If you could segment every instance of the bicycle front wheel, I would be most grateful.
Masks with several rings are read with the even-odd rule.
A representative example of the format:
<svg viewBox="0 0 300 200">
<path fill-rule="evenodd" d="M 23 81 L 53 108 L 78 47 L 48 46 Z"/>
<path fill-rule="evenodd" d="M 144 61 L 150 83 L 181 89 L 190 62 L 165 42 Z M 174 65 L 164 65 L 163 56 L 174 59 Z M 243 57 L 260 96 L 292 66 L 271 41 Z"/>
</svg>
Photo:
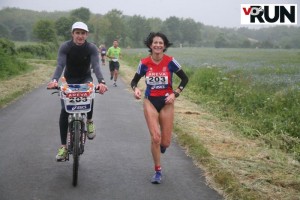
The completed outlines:
<svg viewBox="0 0 300 200">
<path fill-rule="evenodd" d="M 79 164 L 80 146 L 80 137 L 81 125 L 79 121 L 74 121 L 74 129 L 73 146 L 73 186 L 76 186 L 78 181 L 78 172 Z"/>
</svg>

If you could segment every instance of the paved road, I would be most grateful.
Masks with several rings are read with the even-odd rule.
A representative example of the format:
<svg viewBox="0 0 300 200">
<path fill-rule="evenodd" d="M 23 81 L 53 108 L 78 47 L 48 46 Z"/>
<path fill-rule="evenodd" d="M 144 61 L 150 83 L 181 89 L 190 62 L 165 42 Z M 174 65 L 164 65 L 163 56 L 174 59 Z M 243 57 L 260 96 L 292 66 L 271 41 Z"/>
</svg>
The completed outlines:
<svg viewBox="0 0 300 200">
<path fill-rule="evenodd" d="M 212 200 L 223 199 L 218 193 L 207 186 L 201 170 L 194 166 L 192 161 L 174 141 L 171 146 L 162 157 L 162 162 L 164 177 L 163 183 L 159 185 L 150 184 L 150 178 L 153 174 L 153 166 L 150 151 L 150 139 L 143 115 L 141 103 L 136 101 L 123 82 L 119 81 L 118 87 L 112 87 L 112 83 L 108 79 L 107 67 L 103 72 L 107 78 L 109 90 L 105 95 L 97 95 L 95 100 L 94 121 L 97 127 L 97 135 L 95 139 L 87 142 L 84 155 L 80 158 L 79 180 L 78 185 L 75 189 L 71 184 L 72 176 L 72 162 L 56 163 L 55 158 L 59 145 L 58 120 L 60 106 L 58 97 L 45 89 L 45 85 L 37 89 L 0 111 L 0 200 L 115 200 L 151 200 L 156 199 L 185 200 Z"/>
</svg>

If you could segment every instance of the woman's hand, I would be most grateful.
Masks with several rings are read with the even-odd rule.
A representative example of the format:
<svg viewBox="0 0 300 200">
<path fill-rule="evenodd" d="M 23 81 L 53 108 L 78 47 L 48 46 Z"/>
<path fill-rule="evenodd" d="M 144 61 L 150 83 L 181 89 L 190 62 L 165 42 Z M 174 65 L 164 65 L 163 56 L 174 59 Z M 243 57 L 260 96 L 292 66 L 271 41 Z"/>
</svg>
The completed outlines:
<svg viewBox="0 0 300 200">
<path fill-rule="evenodd" d="M 139 90 L 136 86 L 134 89 L 134 97 L 137 99 L 141 99 L 141 93 L 140 88 Z"/>
<path fill-rule="evenodd" d="M 175 102 L 175 94 L 173 93 L 169 95 L 165 98 L 165 103 L 167 104 L 171 104 Z"/>
</svg>

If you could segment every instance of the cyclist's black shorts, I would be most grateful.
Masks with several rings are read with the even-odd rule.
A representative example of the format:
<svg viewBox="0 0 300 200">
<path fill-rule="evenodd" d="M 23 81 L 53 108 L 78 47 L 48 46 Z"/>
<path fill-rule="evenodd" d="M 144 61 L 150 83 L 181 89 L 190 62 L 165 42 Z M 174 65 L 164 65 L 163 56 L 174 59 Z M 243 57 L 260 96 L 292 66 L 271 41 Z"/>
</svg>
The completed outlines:
<svg viewBox="0 0 300 200">
<path fill-rule="evenodd" d="M 109 67 L 111 72 L 115 70 L 119 70 L 119 68 L 120 66 L 118 61 L 114 62 L 115 61 L 109 61 Z"/>
</svg>

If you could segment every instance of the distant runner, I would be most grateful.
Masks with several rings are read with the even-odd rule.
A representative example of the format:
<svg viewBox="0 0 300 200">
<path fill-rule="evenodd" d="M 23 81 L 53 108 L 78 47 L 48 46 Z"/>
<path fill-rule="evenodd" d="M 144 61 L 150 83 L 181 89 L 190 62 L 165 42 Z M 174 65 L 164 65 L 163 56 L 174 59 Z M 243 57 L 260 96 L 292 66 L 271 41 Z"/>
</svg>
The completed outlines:
<svg viewBox="0 0 300 200">
<path fill-rule="evenodd" d="M 111 77 L 110 76 L 111 81 L 113 78 L 114 80 L 113 86 L 117 86 L 116 82 L 118 77 L 118 74 L 120 66 L 119 61 L 121 54 L 121 48 L 117 45 L 119 45 L 118 40 L 114 40 L 113 42 L 113 46 L 112 46 L 108 49 L 107 56 L 109 59 L 110 57 L 109 65 Z"/>
<path fill-rule="evenodd" d="M 102 65 L 105 65 L 106 52 L 106 48 L 104 44 L 103 44 L 99 46 L 99 50 L 101 58 Z"/>
</svg>

